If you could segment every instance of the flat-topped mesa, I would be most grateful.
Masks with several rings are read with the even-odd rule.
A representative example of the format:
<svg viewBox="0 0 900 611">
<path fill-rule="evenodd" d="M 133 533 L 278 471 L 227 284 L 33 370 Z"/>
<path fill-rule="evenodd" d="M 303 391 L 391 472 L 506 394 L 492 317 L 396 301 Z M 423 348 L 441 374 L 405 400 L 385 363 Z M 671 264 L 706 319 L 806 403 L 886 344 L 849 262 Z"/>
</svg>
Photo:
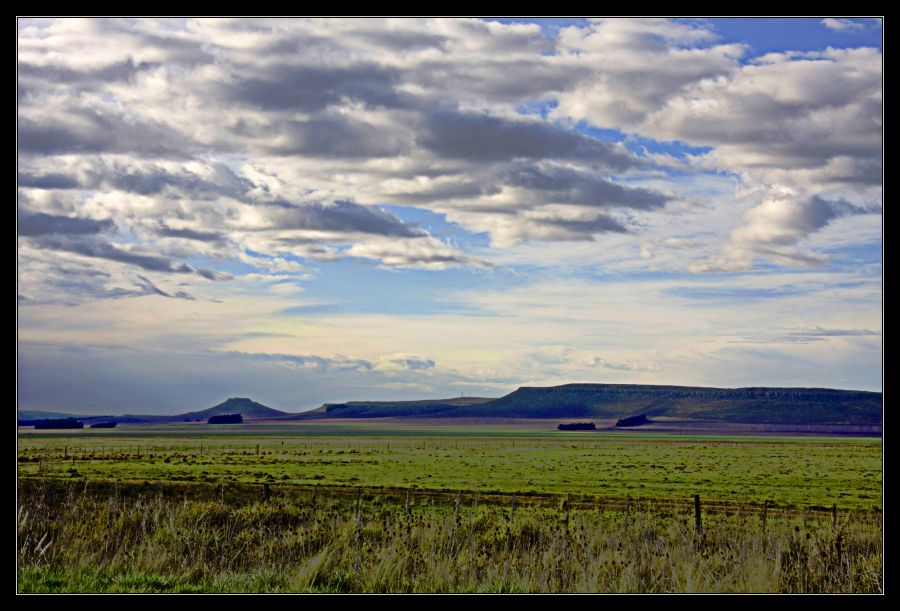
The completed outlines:
<svg viewBox="0 0 900 611">
<path fill-rule="evenodd" d="M 637 414 L 729 422 L 780 424 L 833 424 L 880 425 L 882 420 L 882 393 L 819 388 L 748 387 L 732 389 L 703 387 L 600 384 L 567 384 L 553 387 L 523 387 L 499 399 L 471 408 L 468 415 L 484 416 L 490 413 L 498 417 L 546 418 L 622 418 Z"/>
<path fill-rule="evenodd" d="M 651 418 L 663 416 L 676 419 L 755 424 L 882 426 L 882 393 L 821 388 L 789 388 L 767 387 L 728 388 L 653 385 L 574 383 L 551 387 L 522 387 L 499 399 L 480 399 L 463 404 L 451 400 L 354 402 L 327 404 L 316 410 L 296 416 L 296 418 L 430 418 L 529 419 L 621 419 L 640 414 Z"/>
</svg>

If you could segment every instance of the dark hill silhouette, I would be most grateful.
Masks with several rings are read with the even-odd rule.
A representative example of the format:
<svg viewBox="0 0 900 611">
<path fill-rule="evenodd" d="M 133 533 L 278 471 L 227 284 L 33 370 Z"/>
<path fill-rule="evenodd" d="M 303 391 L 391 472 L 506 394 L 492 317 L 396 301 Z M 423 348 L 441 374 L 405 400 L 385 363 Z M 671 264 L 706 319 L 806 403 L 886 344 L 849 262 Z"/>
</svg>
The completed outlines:
<svg viewBox="0 0 900 611">
<path fill-rule="evenodd" d="M 206 422 L 210 417 L 235 414 L 240 414 L 244 420 L 270 419 L 284 417 L 288 413 L 255 402 L 248 398 L 230 398 L 219 404 L 201 411 L 189 412 L 171 418 L 192 421 L 198 420 Z"/>
<path fill-rule="evenodd" d="M 291 418 L 361 418 L 384 417 L 473 418 L 529 418 L 552 419 L 575 418 L 617 419 L 639 414 L 698 420 L 755 424 L 830 425 L 880 426 L 882 422 L 882 393 L 816 388 L 774 388 L 764 387 L 731 389 L 698 387 L 610 384 L 568 384 L 554 387 L 523 387 L 503 397 L 492 400 L 474 400 L 462 405 L 449 400 L 409 402 L 353 402 L 324 405 L 316 410 L 298 415 Z"/>
</svg>

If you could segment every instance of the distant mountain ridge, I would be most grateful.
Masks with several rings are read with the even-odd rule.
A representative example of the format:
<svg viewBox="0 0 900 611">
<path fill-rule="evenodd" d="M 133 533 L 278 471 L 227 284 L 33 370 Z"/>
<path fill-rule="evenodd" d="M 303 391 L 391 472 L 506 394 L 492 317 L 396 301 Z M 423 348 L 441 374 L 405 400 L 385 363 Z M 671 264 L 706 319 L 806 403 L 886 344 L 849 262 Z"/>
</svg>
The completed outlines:
<svg viewBox="0 0 900 611">
<path fill-rule="evenodd" d="M 114 421 L 125 424 L 193 422 L 205 422 L 212 416 L 232 414 L 241 414 L 244 420 L 267 420 L 283 418 L 293 414 L 265 406 L 248 398 L 234 397 L 207 409 L 172 415 L 146 415 L 124 414 L 120 416 L 80 416 L 80 415 L 29 410 L 20 410 L 18 417 L 19 421 L 52 418 L 75 418 L 87 424 L 104 421 Z"/>
<path fill-rule="evenodd" d="M 641 413 L 654 416 L 753 424 L 882 425 L 882 393 L 816 388 L 753 387 L 736 389 L 700 387 L 612 384 L 567 384 L 553 387 L 522 387 L 503 397 L 491 400 L 477 400 L 464 404 L 443 400 L 424 402 L 351 402 L 339 404 L 326 404 L 316 410 L 289 417 L 293 419 L 324 418 L 420 417 L 436 418 L 534 418 L 539 419 L 593 418 L 602 419 L 623 418 Z"/>
<path fill-rule="evenodd" d="M 174 415 L 83 416 L 27 410 L 19 411 L 19 420 L 61 417 L 74 417 L 87 424 L 113 420 L 123 424 L 195 422 L 205 422 L 212 416 L 240 413 L 244 420 L 290 421 L 332 418 L 448 418 L 507 419 L 618 419 L 641 414 L 651 417 L 664 417 L 711 422 L 783 425 L 845 425 L 869 427 L 882 425 L 882 393 L 820 388 L 783 388 L 775 387 L 725 388 L 616 384 L 579 384 L 548 387 L 522 387 L 500 398 L 467 397 L 410 401 L 355 401 L 343 403 L 329 403 L 308 412 L 291 413 L 271 408 L 246 398 L 234 397 L 207 409 Z"/>
</svg>

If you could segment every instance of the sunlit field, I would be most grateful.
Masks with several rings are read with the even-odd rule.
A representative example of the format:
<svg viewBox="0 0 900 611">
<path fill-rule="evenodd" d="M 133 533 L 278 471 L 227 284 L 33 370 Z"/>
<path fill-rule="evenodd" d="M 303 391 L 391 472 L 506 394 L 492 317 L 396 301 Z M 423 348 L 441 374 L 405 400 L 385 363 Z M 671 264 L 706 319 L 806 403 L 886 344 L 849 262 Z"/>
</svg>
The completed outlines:
<svg viewBox="0 0 900 611">
<path fill-rule="evenodd" d="M 110 431 L 46 432 L 19 430 L 19 591 L 159 591 L 642 592 L 876 592 L 882 590 L 881 440 L 852 438 L 658 435 L 628 432 L 559 432 L 531 426 L 423 426 L 350 423 L 346 425 L 246 425 L 229 429 L 201 425 L 121 427 Z M 701 514 L 698 526 L 694 495 L 700 496 Z"/>
</svg>

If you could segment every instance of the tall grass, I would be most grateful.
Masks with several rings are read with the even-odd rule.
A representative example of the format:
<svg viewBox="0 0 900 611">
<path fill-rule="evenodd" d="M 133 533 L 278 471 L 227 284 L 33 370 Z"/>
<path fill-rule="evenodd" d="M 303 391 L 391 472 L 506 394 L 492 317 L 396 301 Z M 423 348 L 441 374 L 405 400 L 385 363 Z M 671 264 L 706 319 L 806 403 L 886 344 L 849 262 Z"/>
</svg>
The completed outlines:
<svg viewBox="0 0 900 611">
<path fill-rule="evenodd" d="M 414 502 L 407 513 L 404 499 L 363 495 L 357 508 L 357 498 L 319 492 L 296 498 L 274 496 L 270 501 L 184 499 L 155 494 L 124 495 L 108 489 L 32 485 L 19 491 L 18 572 L 19 592 L 65 591 L 98 592 L 262 591 L 421 592 L 880 592 L 883 588 L 881 515 L 844 515 L 834 524 L 830 514 L 799 514 L 731 512 L 704 516 L 704 535 L 694 534 L 692 513 L 676 509 L 616 511 L 519 505 L 514 515 L 507 506 L 479 504 L 475 497 L 462 495 L 456 503 Z"/>
</svg>

